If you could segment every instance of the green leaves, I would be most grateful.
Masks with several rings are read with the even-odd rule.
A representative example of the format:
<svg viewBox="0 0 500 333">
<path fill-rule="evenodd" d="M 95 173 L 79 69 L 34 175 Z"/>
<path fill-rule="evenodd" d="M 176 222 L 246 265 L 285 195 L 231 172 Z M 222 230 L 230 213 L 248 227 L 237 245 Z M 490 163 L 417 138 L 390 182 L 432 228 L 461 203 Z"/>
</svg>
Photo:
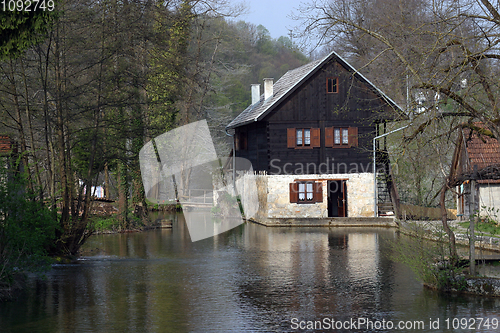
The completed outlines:
<svg viewBox="0 0 500 333">
<path fill-rule="evenodd" d="M 0 60 L 3 59 L 18 57 L 29 47 L 38 43 L 43 40 L 60 13 L 56 9 L 51 11 L 47 8 L 44 10 L 40 9 L 33 11 L 4 10 L 0 7 Z"/>
<path fill-rule="evenodd" d="M 20 175 L 16 175 L 15 181 L 12 173 L 8 174 L 1 167 L 0 176 L 0 284 L 8 284 L 15 273 L 36 270 L 40 263 L 46 258 L 47 250 L 55 239 L 55 235 L 58 223 L 53 213 L 40 202 L 35 200 L 33 196 L 26 191 L 25 182 Z"/>
</svg>

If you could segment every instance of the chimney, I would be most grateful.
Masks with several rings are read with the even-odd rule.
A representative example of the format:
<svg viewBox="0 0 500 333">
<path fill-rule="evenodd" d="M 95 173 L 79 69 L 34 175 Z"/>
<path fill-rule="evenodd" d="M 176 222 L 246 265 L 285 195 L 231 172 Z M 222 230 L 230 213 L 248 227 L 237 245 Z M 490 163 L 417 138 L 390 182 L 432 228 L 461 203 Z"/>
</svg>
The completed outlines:
<svg viewBox="0 0 500 333">
<path fill-rule="evenodd" d="M 264 100 L 266 100 L 269 98 L 273 96 L 273 78 L 264 78 Z"/>
<path fill-rule="evenodd" d="M 253 105 L 260 101 L 260 84 L 252 84 L 251 86 L 252 104 Z"/>
</svg>

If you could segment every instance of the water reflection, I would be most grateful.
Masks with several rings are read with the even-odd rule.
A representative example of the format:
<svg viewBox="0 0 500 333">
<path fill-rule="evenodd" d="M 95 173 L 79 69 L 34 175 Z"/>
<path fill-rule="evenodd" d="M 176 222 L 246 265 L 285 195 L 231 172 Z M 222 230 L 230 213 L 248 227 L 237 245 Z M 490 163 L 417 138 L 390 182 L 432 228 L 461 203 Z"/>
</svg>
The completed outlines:
<svg viewBox="0 0 500 333">
<path fill-rule="evenodd" d="M 290 332 L 292 318 L 303 320 L 320 320 L 326 317 L 340 319 L 367 317 L 373 320 L 423 320 L 427 324 L 430 318 L 446 318 L 497 315 L 498 300 L 475 297 L 447 296 L 424 290 L 408 268 L 388 259 L 388 241 L 396 238 L 394 231 L 387 229 L 336 229 L 316 228 L 308 229 L 268 228 L 253 224 L 245 224 L 216 237 L 192 243 L 181 215 L 175 217 L 173 229 L 156 230 L 138 233 L 93 236 L 86 245 L 84 257 L 77 264 L 56 266 L 44 279 L 31 278 L 29 290 L 18 301 L 0 305 L 0 326 L 3 332 L 241 332 Z M 436 332 L 427 328 L 422 331 Z"/>
</svg>

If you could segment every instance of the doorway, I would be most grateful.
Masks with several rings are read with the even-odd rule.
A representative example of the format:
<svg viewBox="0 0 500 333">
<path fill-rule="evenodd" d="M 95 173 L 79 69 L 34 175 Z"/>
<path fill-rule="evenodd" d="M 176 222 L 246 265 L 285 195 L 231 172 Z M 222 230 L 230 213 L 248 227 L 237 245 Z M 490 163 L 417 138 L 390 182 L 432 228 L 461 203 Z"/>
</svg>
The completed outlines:
<svg viewBox="0 0 500 333">
<path fill-rule="evenodd" d="M 328 182 L 328 217 L 347 217 L 347 201 L 346 180 L 332 180 Z"/>
</svg>

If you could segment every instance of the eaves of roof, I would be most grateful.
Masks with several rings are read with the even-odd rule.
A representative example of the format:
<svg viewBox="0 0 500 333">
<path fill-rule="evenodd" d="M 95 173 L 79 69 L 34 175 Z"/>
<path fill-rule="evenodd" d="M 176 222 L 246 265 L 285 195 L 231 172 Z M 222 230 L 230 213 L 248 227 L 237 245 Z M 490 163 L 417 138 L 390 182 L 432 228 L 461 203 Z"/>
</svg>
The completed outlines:
<svg viewBox="0 0 500 333">
<path fill-rule="evenodd" d="M 225 129 L 230 129 L 245 125 L 257 121 L 261 120 L 278 105 L 289 96 L 328 61 L 334 58 L 343 65 L 357 77 L 375 90 L 378 95 L 387 103 L 397 110 L 401 115 L 405 114 L 401 107 L 360 73 L 339 55 L 334 50 L 327 56 L 321 60 L 317 60 L 287 72 L 273 85 L 273 95 L 264 101 L 264 94 L 260 95 L 260 100 L 254 104 L 249 106 L 227 125 Z"/>
</svg>

